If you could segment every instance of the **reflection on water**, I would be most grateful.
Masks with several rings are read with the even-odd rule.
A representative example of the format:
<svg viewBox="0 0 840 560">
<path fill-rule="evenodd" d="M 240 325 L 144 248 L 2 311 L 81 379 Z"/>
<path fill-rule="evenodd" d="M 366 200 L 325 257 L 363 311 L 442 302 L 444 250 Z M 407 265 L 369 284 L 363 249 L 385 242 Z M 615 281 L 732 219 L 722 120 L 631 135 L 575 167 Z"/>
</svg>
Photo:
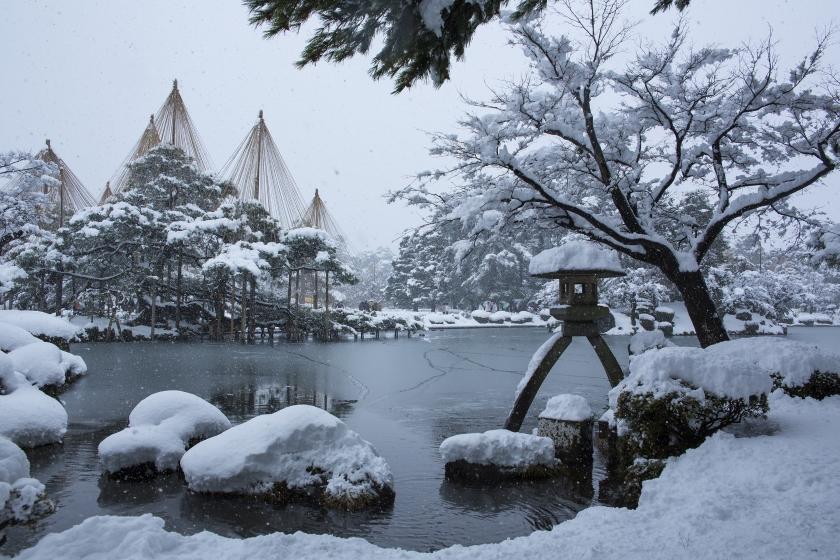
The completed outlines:
<svg viewBox="0 0 840 560">
<path fill-rule="evenodd" d="M 563 480 L 500 484 L 489 489 L 445 482 L 438 448 L 443 439 L 458 433 L 500 428 L 512 403 L 514 390 L 534 350 L 544 341 L 548 334 L 539 328 L 435 331 L 424 337 L 332 344 L 315 343 L 238 346 L 219 344 L 86 344 L 72 347 L 88 362 L 90 374 L 61 396 L 71 420 L 64 444 L 29 451 L 33 475 L 46 484 L 49 495 L 58 505 L 56 513 L 28 527 L 11 527 L 2 552 L 8 555 L 32 544 L 46 533 L 64 530 L 93 515 L 137 515 L 149 512 L 164 519 L 168 529 L 189 533 L 208 530 L 227 536 L 250 536 L 279 531 L 298 531 L 362 537 L 378 545 L 430 551 L 457 543 L 468 544 L 499 541 L 556 525 L 594 502 L 591 485 L 575 485 Z M 150 482 L 113 481 L 101 476 L 96 451 L 100 440 L 125 427 L 129 412 L 143 397 L 168 388 L 193 392 L 216 405 L 236 423 L 295 404 L 311 404 L 332 412 L 372 443 L 389 463 L 394 475 L 396 498 L 392 507 L 380 512 L 343 512 L 300 504 L 279 506 L 248 498 L 223 498 L 190 494 L 178 474 L 165 475 Z M 550 373 L 522 430 L 531 431 L 536 415 L 551 395 L 568 392 L 585 396 L 597 414 L 606 408 L 608 383 L 589 345 L 576 339 Z M 791 339 L 808 340 L 812 331 L 818 344 L 837 346 L 840 329 L 791 329 Z M 621 363 L 627 365 L 627 337 L 608 337 L 608 343 Z M 594 479 L 604 478 L 604 467 L 600 452 L 595 452 Z M 677 338 L 677 344 L 697 344 L 690 339 Z"/>
</svg>

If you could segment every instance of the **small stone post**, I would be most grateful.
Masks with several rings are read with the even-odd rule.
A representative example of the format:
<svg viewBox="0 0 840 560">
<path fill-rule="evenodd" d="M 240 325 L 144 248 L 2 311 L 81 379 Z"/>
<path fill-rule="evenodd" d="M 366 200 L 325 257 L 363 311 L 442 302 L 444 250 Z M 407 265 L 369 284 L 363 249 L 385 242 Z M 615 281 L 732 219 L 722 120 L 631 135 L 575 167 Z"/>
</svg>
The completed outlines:
<svg viewBox="0 0 840 560">
<path fill-rule="evenodd" d="M 545 409 L 539 416 L 538 427 L 538 435 L 551 438 L 554 442 L 555 452 L 555 457 L 560 460 L 565 467 L 571 471 L 583 473 L 590 473 L 593 465 L 593 416 L 592 411 L 586 399 L 578 395 L 568 394 L 561 394 L 549 399 Z"/>
</svg>

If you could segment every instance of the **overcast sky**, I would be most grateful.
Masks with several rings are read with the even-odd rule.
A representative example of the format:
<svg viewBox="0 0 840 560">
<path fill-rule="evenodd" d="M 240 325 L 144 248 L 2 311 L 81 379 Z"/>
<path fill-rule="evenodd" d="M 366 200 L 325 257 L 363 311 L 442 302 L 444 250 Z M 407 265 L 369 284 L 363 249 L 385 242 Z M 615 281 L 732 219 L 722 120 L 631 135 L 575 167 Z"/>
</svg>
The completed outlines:
<svg viewBox="0 0 840 560">
<path fill-rule="evenodd" d="M 523 58 L 515 48 L 507 45 L 504 28 L 493 26 L 480 30 L 467 52 L 466 62 L 452 68 L 453 80 L 438 90 L 424 83 L 398 96 L 391 95 L 390 81 L 372 82 L 367 74 L 368 60 L 362 57 L 340 65 L 323 64 L 298 71 L 293 65 L 308 33 L 266 40 L 247 23 L 247 11 L 238 0 L 143 0 L 79 0 L 69 1 L 1 0 L 0 31 L 4 62 L 0 102 L 0 150 L 16 149 L 39 150 L 46 137 L 96 197 L 142 133 L 150 113 L 157 111 L 177 77 L 183 98 L 217 168 L 221 167 L 253 124 L 259 109 L 264 109 L 269 127 L 307 202 L 317 187 L 356 249 L 393 244 L 403 230 L 420 222 L 414 210 L 384 203 L 383 193 L 406 184 L 414 173 L 440 164 L 428 155 L 428 131 L 450 131 L 464 108 L 458 94 L 482 98 L 490 85 L 523 73 Z M 815 29 L 840 21 L 840 0 L 693 0 L 689 16 L 693 43 L 732 46 L 746 40 L 763 38 L 771 25 L 785 63 L 804 53 L 813 42 Z M 640 21 L 639 34 L 652 42 L 666 38 L 675 14 L 646 15 L 654 0 L 631 0 L 628 18 Z M 840 219 L 836 190 L 821 187 L 797 200 L 804 206 L 820 205 L 836 219 Z M 830 51 L 833 64 L 840 67 L 837 46 Z"/>
</svg>

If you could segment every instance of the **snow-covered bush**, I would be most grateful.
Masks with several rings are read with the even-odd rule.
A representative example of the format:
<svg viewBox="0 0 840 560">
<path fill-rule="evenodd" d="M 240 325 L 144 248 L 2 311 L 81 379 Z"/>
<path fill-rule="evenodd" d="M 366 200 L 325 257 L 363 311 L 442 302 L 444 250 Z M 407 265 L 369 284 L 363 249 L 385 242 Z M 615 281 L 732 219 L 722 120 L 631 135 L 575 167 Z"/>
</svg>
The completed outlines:
<svg viewBox="0 0 840 560">
<path fill-rule="evenodd" d="M 141 401 L 129 414 L 129 427 L 106 438 L 98 445 L 99 456 L 104 470 L 108 473 L 121 476 L 142 477 L 157 473 L 177 470 L 180 461 L 187 447 L 207 438 L 217 435 L 230 427 L 230 421 L 214 406 L 195 395 L 180 391 L 170 390 L 152 394 Z"/>
<path fill-rule="evenodd" d="M 334 416 L 316 407 L 305 405 L 293 405 L 272 414 L 257 416 L 193 447 L 181 458 L 181 466 L 190 489 L 199 492 L 258 495 L 281 502 L 312 499 L 330 507 L 356 508 L 394 500 L 393 481 L 389 466 L 372 445 Z"/>
<path fill-rule="evenodd" d="M 0 435 L 0 531 L 7 525 L 25 523 L 52 512 L 54 508 L 53 504 L 46 498 L 44 485 L 36 479 L 30 477 L 30 464 L 24 452 L 10 440 Z M 2 532 L 0 532 L 0 543 L 2 541 Z"/>
</svg>

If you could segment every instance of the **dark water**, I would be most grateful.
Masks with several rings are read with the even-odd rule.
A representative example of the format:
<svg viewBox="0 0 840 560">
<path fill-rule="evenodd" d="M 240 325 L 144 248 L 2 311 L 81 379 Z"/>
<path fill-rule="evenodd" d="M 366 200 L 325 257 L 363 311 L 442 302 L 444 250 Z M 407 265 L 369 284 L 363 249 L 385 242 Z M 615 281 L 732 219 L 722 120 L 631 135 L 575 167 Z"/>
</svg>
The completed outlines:
<svg viewBox="0 0 840 560">
<path fill-rule="evenodd" d="M 454 544 L 493 542 L 547 528 L 570 518 L 596 501 L 591 490 L 559 481 L 504 484 L 490 489 L 445 482 L 437 446 L 451 434 L 500 428 L 508 412 L 516 386 L 534 350 L 547 338 L 546 330 L 526 328 L 436 331 L 408 339 L 323 344 L 319 343 L 238 345 L 145 343 L 75 345 L 72 350 L 86 359 L 90 373 L 62 395 L 71 423 L 63 445 L 29 451 L 33 476 L 45 483 L 58 511 L 31 527 L 12 527 L 2 551 L 9 554 L 33 544 L 46 533 L 64 530 L 93 515 L 136 515 L 149 512 L 166 519 L 168 529 L 186 533 L 208 530 L 227 536 L 250 536 L 279 531 L 298 531 L 360 537 L 383 546 L 429 551 Z M 276 506 L 249 499 L 225 499 L 190 494 L 177 474 L 146 482 L 115 482 L 101 476 L 95 451 L 102 438 L 125 427 L 129 411 L 145 396 L 167 388 L 192 392 L 214 403 L 236 423 L 295 404 L 310 404 L 330 410 L 376 446 L 394 472 L 396 500 L 392 508 L 374 512 L 343 512 L 302 505 Z M 549 396 L 568 391 L 586 396 L 596 412 L 606 409 L 607 380 L 585 339 L 576 339 L 547 378 L 523 431 L 532 429 L 535 417 Z M 840 329 L 794 329 L 790 337 L 831 346 L 840 341 Z M 627 337 L 608 337 L 608 342 L 623 366 L 627 361 Z M 596 458 L 594 478 L 603 476 L 603 468 Z M 692 338 L 675 338 L 677 344 L 697 344 Z"/>
</svg>

